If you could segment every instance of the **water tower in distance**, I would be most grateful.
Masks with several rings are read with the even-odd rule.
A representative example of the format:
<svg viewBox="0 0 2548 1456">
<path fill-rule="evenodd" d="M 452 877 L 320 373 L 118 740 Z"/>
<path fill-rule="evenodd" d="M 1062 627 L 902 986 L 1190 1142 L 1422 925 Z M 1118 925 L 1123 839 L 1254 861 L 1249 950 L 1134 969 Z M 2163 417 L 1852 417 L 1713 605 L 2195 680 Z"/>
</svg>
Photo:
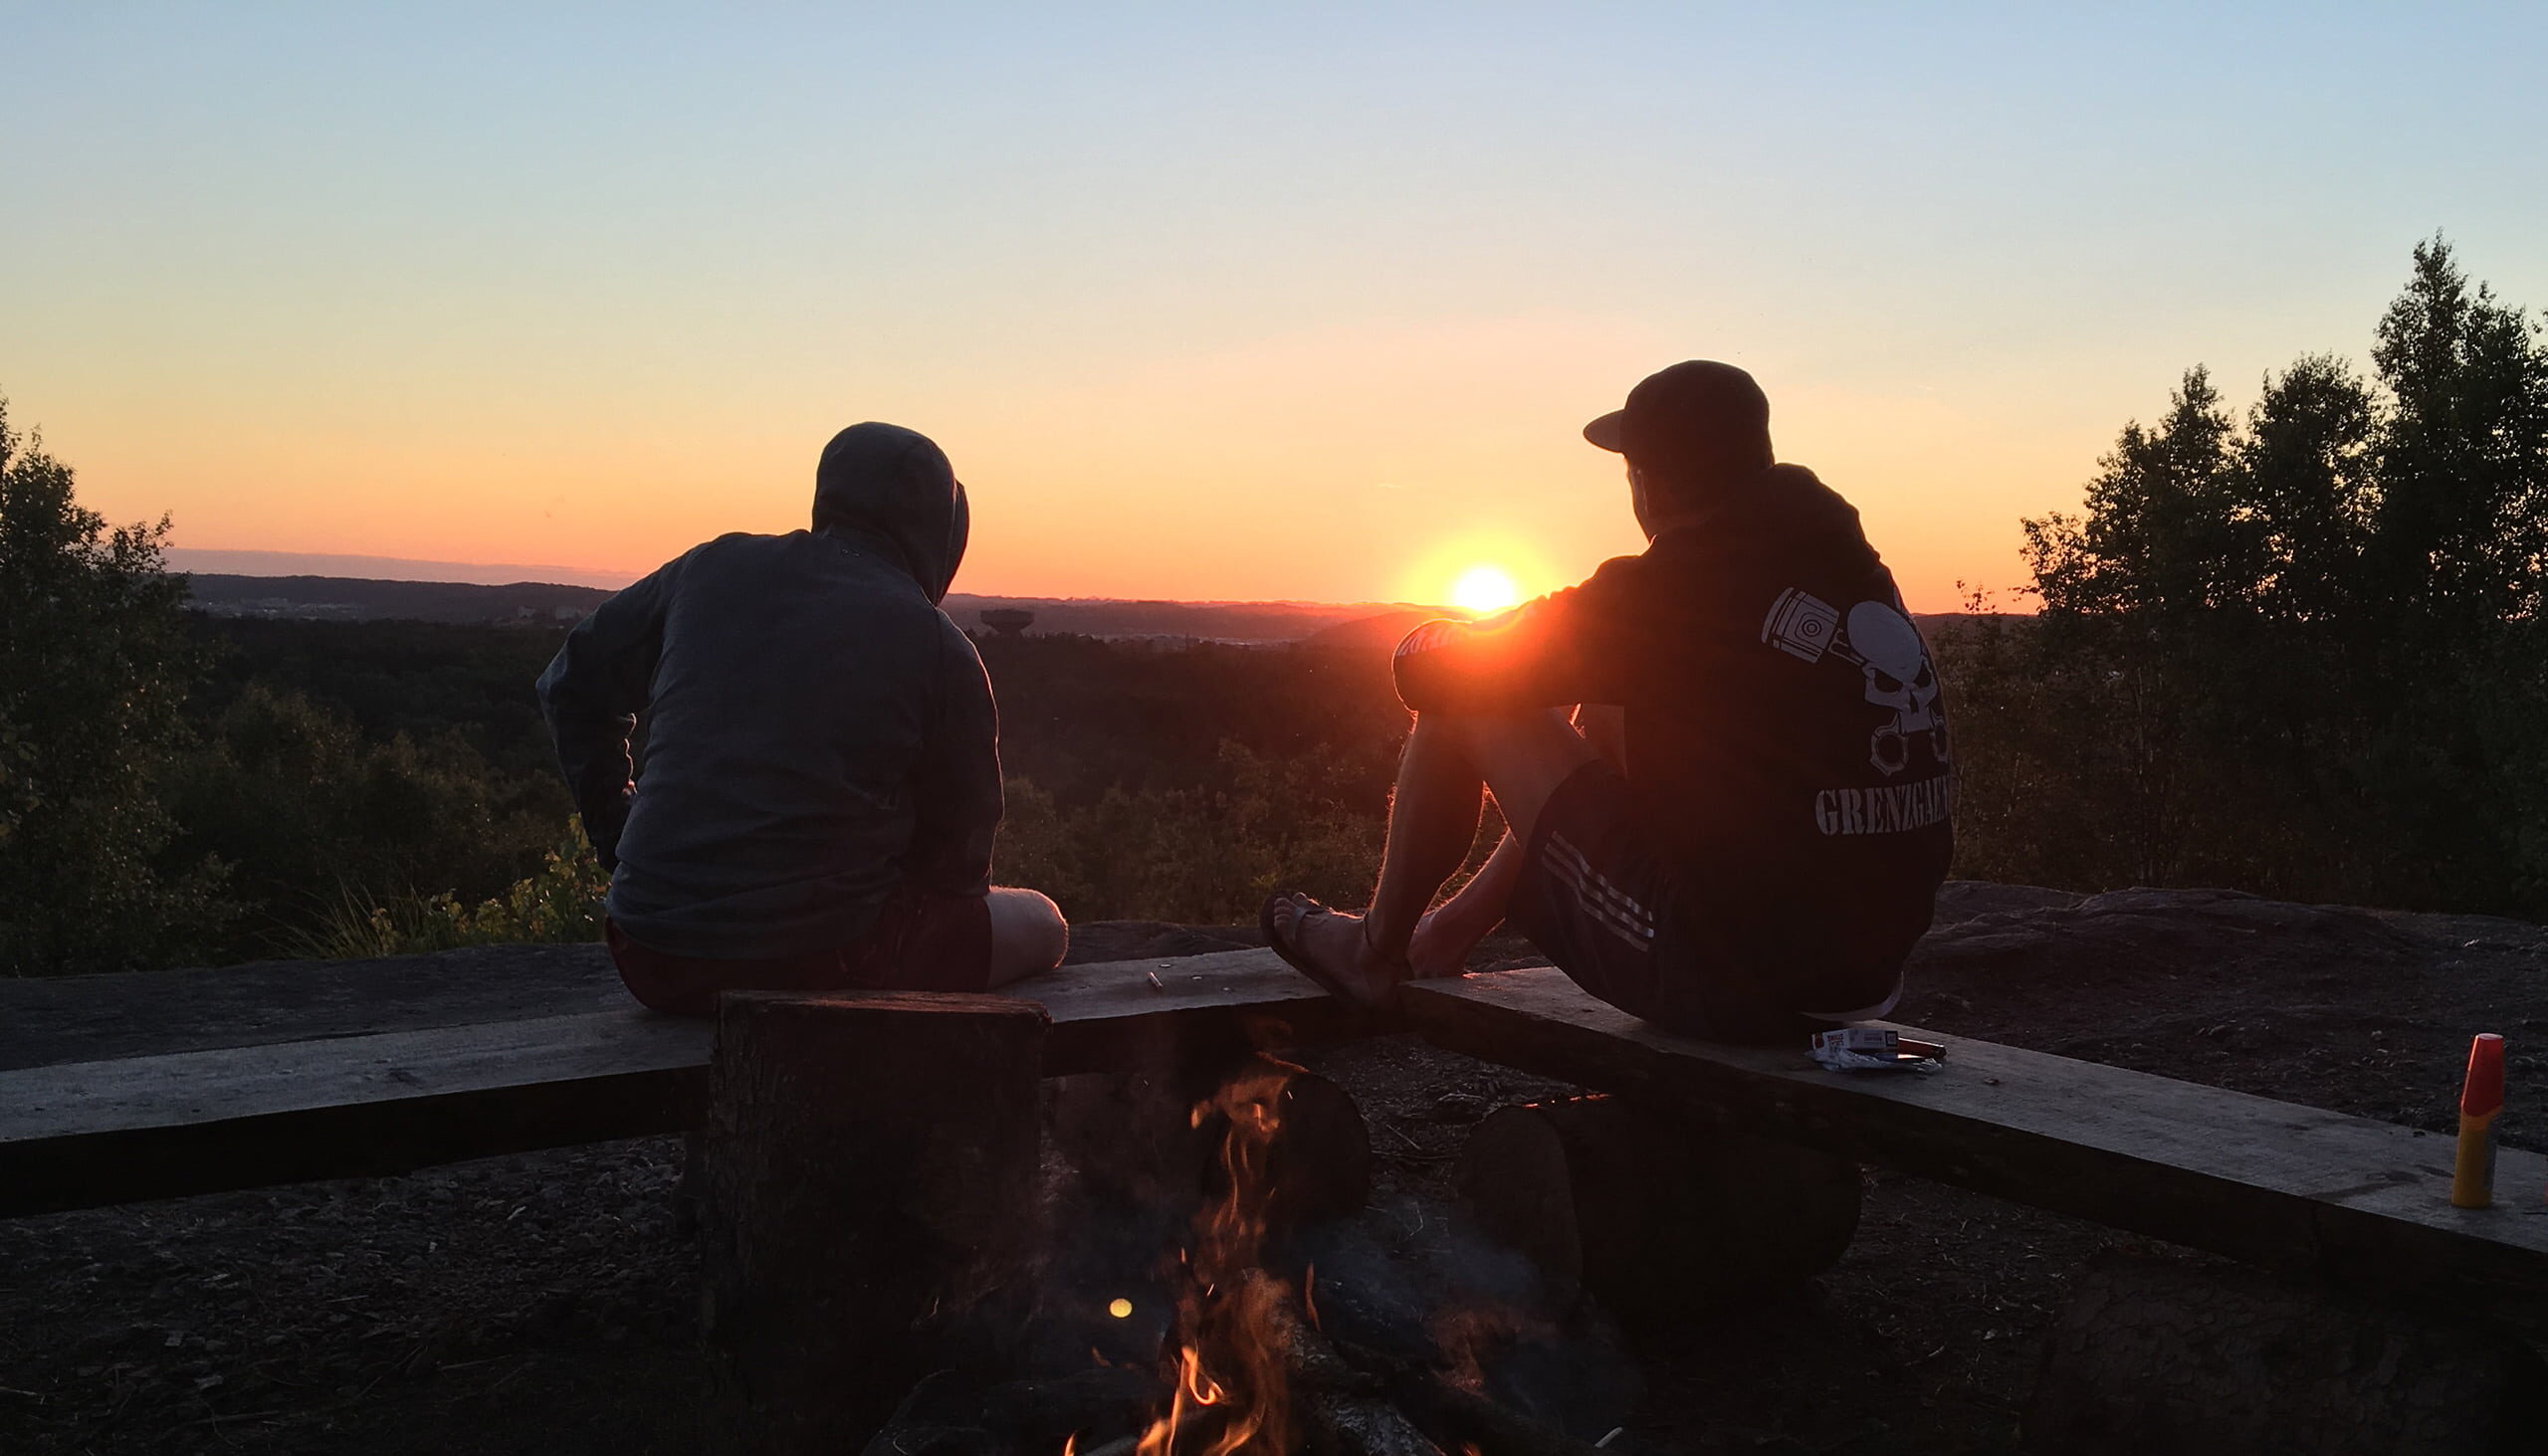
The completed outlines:
<svg viewBox="0 0 2548 1456">
<path fill-rule="evenodd" d="M 1029 610 L 1013 608 L 994 608 L 980 611 L 979 618 L 985 626 L 1005 637 L 1016 637 L 1032 624 L 1035 614 Z"/>
</svg>

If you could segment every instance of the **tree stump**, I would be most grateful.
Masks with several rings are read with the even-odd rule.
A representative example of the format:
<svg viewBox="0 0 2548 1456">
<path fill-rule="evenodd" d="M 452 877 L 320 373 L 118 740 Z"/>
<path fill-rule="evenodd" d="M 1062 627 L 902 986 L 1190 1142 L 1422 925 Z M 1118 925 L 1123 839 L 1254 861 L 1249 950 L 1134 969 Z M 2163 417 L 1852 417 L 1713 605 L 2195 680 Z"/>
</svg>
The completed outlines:
<svg viewBox="0 0 2548 1456">
<path fill-rule="evenodd" d="M 1484 1233 L 1534 1261 L 1561 1302 L 1588 1292 L 1624 1323 L 1649 1325 L 1681 1319 L 1728 1299 L 1799 1283 L 1831 1266 L 1846 1249 L 1859 1217 L 1860 1177 L 1855 1163 L 1808 1149 L 1678 1120 L 1631 1100 L 1594 1096 L 1501 1109 L 1471 1132 L 1454 1173 L 1467 1207 Z"/>
<path fill-rule="evenodd" d="M 2547 1371 L 2525 1346 L 2486 1328 L 2381 1306 L 2234 1266 L 2194 1267 L 2145 1256 L 2108 1255 L 2088 1270 L 2047 1336 L 2044 1365 L 2023 1421 L 2023 1450 L 2070 1456 L 2193 1450 L 2227 1455 L 2409 1456 L 2536 1450 Z"/>
<path fill-rule="evenodd" d="M 716 1390 L 713 1426 L 720 1449 L 773 1456 L 857 1451 L 922 1375 L 963 1359 L 974 1331 L 1001 1323 L 983 1304 L 1002 1285 L 1021 1288 L 1033 1254 L 1039 1143 L 1037 1084 L 1046 1016 L 1041 1006 L 1001 997 L 893 993 L 828 998 L 751 993 L 724 997 L 712 1070 L 703 1218 L 703 1325 Z"/>
</svg>

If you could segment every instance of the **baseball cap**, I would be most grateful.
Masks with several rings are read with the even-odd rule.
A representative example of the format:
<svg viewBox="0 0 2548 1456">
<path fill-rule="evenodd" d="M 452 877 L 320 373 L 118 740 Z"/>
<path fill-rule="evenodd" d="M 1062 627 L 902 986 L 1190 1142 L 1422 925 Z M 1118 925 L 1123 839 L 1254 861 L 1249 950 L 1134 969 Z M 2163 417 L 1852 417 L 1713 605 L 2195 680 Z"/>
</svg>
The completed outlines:
<svg viewBox="0 0 2548 1456">
<path fill-rule="evenodd" d="M 1626 455 L 1640 468 L 1699 478 L 1747 477 L 1768 469 L 1775 461 L 1768 428 L 1769 403 L 1748 371 L 1717 361 L 1693 360 L 1677 363 L 1646 377 L 1629 392 L 1624 407 L 1595 419 L 1584 428 L 1584 437 L 1598 448 Z"/>
</svg>

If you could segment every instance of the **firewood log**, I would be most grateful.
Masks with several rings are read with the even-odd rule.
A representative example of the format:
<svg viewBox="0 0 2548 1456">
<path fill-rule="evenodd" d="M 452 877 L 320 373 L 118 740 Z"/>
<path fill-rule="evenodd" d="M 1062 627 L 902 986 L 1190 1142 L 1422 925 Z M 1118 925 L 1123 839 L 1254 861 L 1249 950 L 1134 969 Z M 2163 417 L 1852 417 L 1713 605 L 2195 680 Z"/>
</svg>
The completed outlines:
<svg viewBox="0 0 2548 1456">
<path fill-rule="evenodd" d="M 1260 1270 L 1247 1273 L 1240 1296 L 1264 1338 L 1282 1352 L 1285 1370 L 1293 1386 L 1356 1395 L 1377 1394 L 1384 1387 L 1384 1378 L 1348 1360 L 1333 1342 L 1316 1330 L 1306 1317 L 1297 1288 Z"/>
<path fill-rule="evenodd" d="M 1394 1387 L 1397 1399 L 1406 1412 L 1444 1448 L 1473 1446 L 1480 1456 L 1591 1456 L 1598 1448 L 1525 1416 L 1497 1402 L 1432 1375 Z"/>
<path fill-rule="evenodd" d="M 1282 1122 L 1269 1153 L 1271 1196 L 1266 1210 L 1271 1236 L 1277 1241 L 1288 1232 L 1311 1224 L 1361 1213 L 1370 1199 L 1373 1159 L 1368 1124 L 1349 1093 L 1332 1080 L 1311 1072 L 1294 1073 L 1285 1088 L 1281 1104 Z"/>
<path fill-rule="evenodd" d="M 1561 1302 L 1588 1292 L 1626 1324 L 1650 1327 L 1680 1321 L 1728 1299 L 1802 1281 L 1831 1266 L 1846 1249 L 1858 1217 L 1860 1178 L 1854 1163 L 1822 1153 L 1672 1118 L 1630 1099 L 1595 1096 L 1502 1109 L 1473 1130 L 1454 1172 L 1465 1206 L 1484 1234 L 1533 1259 Z"/>
<path fill-rule="evenodd" d="M 1090 1438 L 1116 1431 L 1138 1431 L 1157 1393 L 1157 1382 L 1144 1371 L 1104 1366 L 1054 1378 L 1014 1380 L 984 1389 L 969 1389 L 943 1375 L 925 1378 L 898 1407 L 890 1421 L 866 1445 L 863 1456 L 990 1456 L 1013 1451 L 1058 1456 L 1067 1439 L 1077 1435 L 1086 1447 Z"/>
<path fill-rule="evenodd" d="M 1380 1380 L 1388 1395 L 1444 1451 L 1473 1445 L 1482 1456 L 1588 1456 L 1597 1448 L 1450 1381 L 1432 1368 L 1340 1338 L 1326 1337 L 1326 1343 L 1347 1364 Z"/>
<path fill-rule="evenodd" d="M 1300 1402 L 1301 1423 L 1309 1456 L 1442 1456 L 1441 1449 L 1426 1437 L 1395 1405 L 1375 1396 L 1354 1396 L 1326 1390 L 1310 1390 Z"/>
</svg>

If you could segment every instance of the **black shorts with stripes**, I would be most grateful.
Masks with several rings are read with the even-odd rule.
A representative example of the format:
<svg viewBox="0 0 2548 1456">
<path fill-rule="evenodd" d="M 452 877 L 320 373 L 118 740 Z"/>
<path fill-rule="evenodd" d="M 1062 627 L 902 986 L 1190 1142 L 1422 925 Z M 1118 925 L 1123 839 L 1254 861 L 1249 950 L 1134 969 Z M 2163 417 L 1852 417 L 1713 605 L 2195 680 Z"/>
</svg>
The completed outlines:
<svg viewBox="0 0 2548 1456">
<path fill-rule="evenodd" d="M 1584 989 L 1612 1006 L 1684 1034 L 1730 1041 L 1781 1041 L 1822 1024 L 1777 1008 L 1713 933 L 1683 910 L 1675 870 L 1654 850 L 1637 823 L 1631 791 L 1616 767 L 1597 759 L 1575 770 L 1551 795 L 1534 825 L 1524 868 L 1508 912 L 1510 922 Z"/>
</svg>

